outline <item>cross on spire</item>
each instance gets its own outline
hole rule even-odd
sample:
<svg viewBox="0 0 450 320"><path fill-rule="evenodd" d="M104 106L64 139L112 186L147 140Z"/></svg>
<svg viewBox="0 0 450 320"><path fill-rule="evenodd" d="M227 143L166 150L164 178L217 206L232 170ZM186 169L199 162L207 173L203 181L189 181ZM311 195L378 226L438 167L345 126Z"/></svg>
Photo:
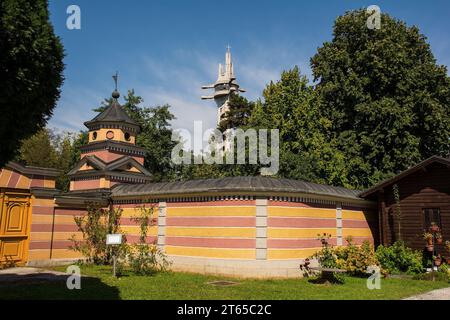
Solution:
<svg viewBox="0 0 450 320"><path fill-rule="evenodd" d="M115 84L115 91L117 91L118 85L118 71L116 71L116 74L112 76L114 80Z"/></svg>

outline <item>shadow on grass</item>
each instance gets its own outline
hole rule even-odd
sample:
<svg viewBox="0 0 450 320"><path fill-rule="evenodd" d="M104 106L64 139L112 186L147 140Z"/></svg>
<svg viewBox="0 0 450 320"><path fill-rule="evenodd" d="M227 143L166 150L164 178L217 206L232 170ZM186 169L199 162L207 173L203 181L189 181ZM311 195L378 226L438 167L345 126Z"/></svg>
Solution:
<svg viewBox="0 0 450 320"><path fill-rule="evenodd" d="M0 300L70 300L77 299L100 300L115 300L120 299L119 290L115 287L107 285L97 278L91 277L81 277L81 289L75 289L71 290L67 288L67 279L69 275L46 273L39 273L30 275L0 275Z"/></svg>

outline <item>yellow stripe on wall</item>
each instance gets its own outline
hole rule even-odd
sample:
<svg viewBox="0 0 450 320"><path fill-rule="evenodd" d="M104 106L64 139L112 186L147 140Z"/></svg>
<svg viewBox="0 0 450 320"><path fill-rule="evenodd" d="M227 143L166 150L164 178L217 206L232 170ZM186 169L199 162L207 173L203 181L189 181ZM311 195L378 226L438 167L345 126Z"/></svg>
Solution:
<svg viewBox="0 0 450 320"><path fill-rule="evenodd" d="M122 233L128 234L131 235L139 235L140 233L140 226L120 226ZM149 236L153 236L157 235L157 226L150 226L152 227L148 227L148 234Z"/></svg>
<svg viewBox="0 0 450 320"><path fill-rule="evenodd" d="M50 259L50 249L38 249L36 250L30 250L28 256L28 260L30 261L41 260L45 260Z"/></svg>
<svg viewBox="0 0 450 320"><path fill-rule="evenodd" d="M35 224L53 224L53 216L51 215L47 215L33 214L32 217L32 223ZM71 224L76 225L73 216L61 215L56 215L55 218L55 224L62 224L69 225Z"/></svg>
<svg viewBox="0 0 450 320"><path fill-rule="evenodd" d="M317 238L317 234L322 234L324 233L331 234L332 237L336 236L336 228L268 228L268 238Z"/></svg>
<svg viewBox="0 0 450 320"><path fill-rule="evenodd" d="M53 236L53 241L61 241L70 239L73 235L75 235L75 239L80 240L84 239L81 232L55 232ZM30 235L30 240L33 241L51 241L52 236L50 232L31 232Z"/></svg>
<svg viewBox="0 0 450 320"><path fill-rule="evenodd" d="M0 180L0 187L5 187L7 186L12 173L12 171L6 169L2 169L1 171Z"/></svg>
<svg viewBox="0 0 450 320"><path fill-rule="evenodd" d="M53 179L49 179L45 178L44 183L44 187L47 188L55 188L55 180Z"/></svg>
<svg viewBox="0 0 450 320"><path fill-rule="evenodd" d="M30 187L31 181L32 180L27 177L23 175L20 175L19 179L16 186L18 188L25 189L29 189Z"/></svg>
<svg viewBox="0 0 450 320"><path fill-rule="evenodd" d="M365 215L363 211L357 211L343 210L342 213L342 217L343 219L360 220L367 220L369 217L369 220L375 217L375 213L371 214L367 214Z"/></svg>
<svg viewBox="0 0 450 320"><path fill-rule="evenodd" d="M252 238L256 236L256 228L230 228L202 227L166 227L166 236L182 236L205 237L243 237Z"/></svg>
<svg viewBox="0 0 450 320"><path fill-rule="evenodd" d="M122 213L121 217L125 218L129 218L140 217L141 215L141 210L138 208L122 208ZM158 216L158 211L159 211L157 207L156 206L153 210L153 218L157 218ZM148 207L147 209L149 209Z"/></svg>
<svg viewBox="0 0 450 320"><path fill-rule="evenodd" d="M53 207L54 207L54 199L44 199L34 198L33 196L33 206Z"/></svg>
<svg viewBox="0 0 450 320"><path fill-rule="evenodd" d="M280 207L268 206L268 216L277 217L304 217L319 218L317 217L324 218L336 218L336 209L331 209L309 208L283 207Z"/></svg>
<svg viewBox="0 0 450 320"><path fill-rule="evenodd" d="M368 228L343 228L343 236L344 238L349 236L358 237L373 237L371 230Z"/></svg>
<svg viewBox="0 0 450 320"><path fill-rule="evenodd" d="M310 257L315 253L320 250L322 249L320 248L309 248L305 249L268 249L268 253L267 256L269 260L288 259L304 259Z"/></svg>
<svg viewBox="0 0 450 320"><path fill-rule="evenodd" d="M67 259L82 258L83 256L78 252L66 249L54 249L52 252L52 259ZM50 259L50 250L48 249L38 249L34 250L30 250L29 252L29 256L28 261L45 260Z"/></svg>
<svg viewBox="0 0 450 320"><path fill-rule="evenodd" d="M165 252L169 255L185 256L196 257L224 258L235 259L255 259L256 257L255 249L233 249L211 248L185 247L165 246Z"/></svg>
<svg viewBox="0 0 450 320"><path fill-rule="evenodd" d="M167 208L167 216L229 216L256 216L256 207L252 206L218 207L212 206L210 207L181 207L175 208L171 207Z"/></svg>

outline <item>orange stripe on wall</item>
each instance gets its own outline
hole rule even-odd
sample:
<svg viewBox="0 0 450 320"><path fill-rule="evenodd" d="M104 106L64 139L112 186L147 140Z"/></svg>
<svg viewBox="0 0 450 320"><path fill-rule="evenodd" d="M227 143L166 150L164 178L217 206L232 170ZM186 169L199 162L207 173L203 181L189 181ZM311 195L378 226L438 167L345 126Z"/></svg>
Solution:
<svg viewBox="0 0 450 320"><path fill-rule="evenodd" d="M174 246L199 247L222 248L256 248L256 239L243 239L225 238L221 239L215 238L186 237L185 237L166 237L166 244Z"/></svg>
<svg viewBox="0 0 450 320"><path fill-rule="evenodd" d="M279 249L286 248L316 248L321 246L321 241L316 239L268 239L268 248L281 248ZM337 239L335 238L330 238L329 241L330 244L336 246L337 244Z"/></svg>
<svg viewBox="0 0 450 320"><path fill-rule="evenodd" d="M201 227L205 226L218 227L254 227L256 224L256 217L166 217L166 226L197 226Z"/></svg>

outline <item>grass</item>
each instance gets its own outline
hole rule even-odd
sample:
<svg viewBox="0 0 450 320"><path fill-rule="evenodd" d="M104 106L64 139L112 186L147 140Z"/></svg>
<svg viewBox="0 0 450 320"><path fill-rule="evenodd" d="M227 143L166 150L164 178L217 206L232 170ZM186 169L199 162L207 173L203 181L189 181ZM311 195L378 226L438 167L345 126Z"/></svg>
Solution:
<svg viewBox="0 0 450 320"><path fill-rule="evenodd" d="M81 282L81 290L67 290L65 281L24 284L4 285L0 286L0 299L166 299L170 300L193 299L232 299L243 300L260 299L264 300L269 299L294 300L316 299L398 299L449 286L448 281L428 281L408 279L381 279L381 290L369 290L366 286L366 279L350 277L346 277L344 285L314 284L305 279L265 280L241 279L176 272L161 273L154 276L136 276L130 273L120 278L112 278L110 267L96 266L83 266L81 270L83 275L90 278L83 278ZM226 286L214 286L206 283L219 280L237 281L238 285ZM65 271L60 266L59 271Z"/></svg>

